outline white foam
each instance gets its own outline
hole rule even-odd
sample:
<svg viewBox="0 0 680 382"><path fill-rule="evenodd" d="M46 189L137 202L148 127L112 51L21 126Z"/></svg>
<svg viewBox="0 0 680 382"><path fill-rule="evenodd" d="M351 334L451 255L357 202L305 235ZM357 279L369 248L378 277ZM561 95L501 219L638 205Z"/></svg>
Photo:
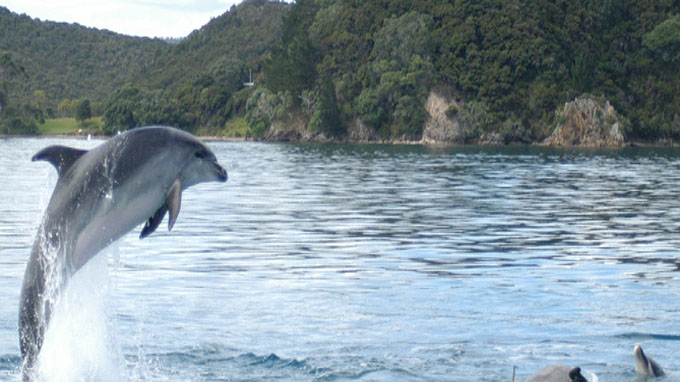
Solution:
<svg viewBox="0 0 680 382"><path fill-rule="evenodd" d="M36 374L39 381L122 381L124 372L123 360L119 345L116 340L114 324L109 318L110 283L107 257L111 250L107 249L92 259L70 279L66 287L58 297L53 309L52 315L37 362ZM112 247L118 247L115 242Z"/></svg>
<svg viewBox="0 0 680 382"><path fill-rule="evenodd" d="M599 378L598 377L595 373L588 371L587 371L584 373L589 374L589 378L587 378L588 381L593 382L599 382Z"/></svg>

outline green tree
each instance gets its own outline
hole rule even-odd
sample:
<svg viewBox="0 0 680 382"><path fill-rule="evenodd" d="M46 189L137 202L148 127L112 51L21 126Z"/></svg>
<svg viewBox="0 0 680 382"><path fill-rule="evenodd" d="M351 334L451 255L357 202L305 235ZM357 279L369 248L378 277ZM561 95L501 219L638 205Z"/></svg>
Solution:
<svg viewBox="0 0 680 382"><path fill-rule="evenodd" d="M247 101L245 118L246 122L253 132L256 138L264 137L270 126L273 120L282 119L286 111L293 105L292 96L287 92L275 94L265 88L260 87L253 91Z"/></svg>
<svg viewBox="0 0 680 382"><path fill-rule="evenodd" d="M14 105L10 105L4 108L0 122L1 127L0 132L3 134L38 134L37 120L39 116L38 110L27 104L23 104L18 106Z"/></svg>
<svg viewBox="0 0 680 382"><path fill-rule="evenodd" d="M196 116L183 107L181 100L172 97L162 90L149 90L129 84L112 93L103 106L103 117L104 125L103 129L106 134L112 134L121 130L126 130L145 125L167 125L191 131L196 124Z"/></svg>
<svg viewBox="0 0 680 382"><path fill-rule="evenodd" d="M67 98L65 98L58 104L57 111L61 117L73 117L74 115L74 109L72 105L72 101Z"/></svg>
<svg viewBox="0 0 680 382"><path fill-rule="evenodd" d="M376 34L374 38L374 46L371 54L374 60L387 60L393 66L397 68L401 68L409 66L414 56L418 56L428 61L433 49L431 28L432 22L431 17L414 12L410 12L403 15L386 20L385 25Z"/></svg>
<svg viewBox="0 0 680 382"><path fill-rule="evenodd" d="M434 69L431 60L433 49L431 28L432 22L431 17L414 12L409 12L400 16L387 19L384 26L375 33L375 43L370 55L371 63L368 68L367 86L357 99L355 108L363 120L372 126L382 135L388 138L397 138L418 139L422 133L422 128L427 114L424 108L424 103L431 86L432 73Z"/></svg>
<svg viewBox="0 0 680 382"><path fill-rule="evenodd" d="M310 125L313 129L327 133L334 137L341 134L343 127L341 113L337 103L336 92L334 85L330 77L328 76L323 79L318 99L315 106L315 111L310 121Z"/></svg>
<svg viewBox="0 0 680 382"><path fill-rule="evenodd" d="M35 90L33 93L33 102L35 107L40 110L45 110L47 106L47 101L46 92L43 90Z"/></svg>
<svg viewBox="0 0 680 382"><path fill-rule="evenodd" d="M301 104L299 97L304 89L308 89L314 86L317 73L316 66L319 56L318 51L309 37L308 29L312 24L318 10L318 6L314 0L298 0L285 17L282 28L282 44L272 49L271 57L266 63L264 68L267 87L273 92L289 91L294 95L293 102L297 105Z"/></svg>
<svg viewBox="0 0 680 382"><path fill-rule="evenodd" d="M646 47L660 56L665 60L673 62L680 59L680 14L669 18L658 25L650 32L644 36L643 42Z"/></svg>
<svg viewBox="0 0 680 382"><path fill-rule="evenodd" d="M85 123L83 122L91 117L91 108L89 99L82 99L78 101L75 111L75 119L81 123L81 125Z"/></svg>
<svg viewBox="0 0 680 382"><path fill-rule="evenodd" d="M10 94L16 88L18 80L24 80L28 77L23 67L15 62L9 52L0 52L0 133L5 134L36 134L38 131L36 120L42 118L42 113L34 107L16 101Z"/></svg>
<svg viewBox="0 0 680 382"><path fill-rule="evenodd" d="M4 51L0 51L0 111L10 103L9 91L16 85L16 79L26 79L27 76L23 67L15 62L9 52Z"/></svg>
<svg viewBox="0 0 680 382"><path fill-rule="evenodd" d="M129 84L112 93L107 99L104 106L104 113L103 118L104 124L103 131L107 134L113 134L117 131L122 130L127 130L139 126L139 120L135 115L136 108L142 97L141 90Z"/></svg>

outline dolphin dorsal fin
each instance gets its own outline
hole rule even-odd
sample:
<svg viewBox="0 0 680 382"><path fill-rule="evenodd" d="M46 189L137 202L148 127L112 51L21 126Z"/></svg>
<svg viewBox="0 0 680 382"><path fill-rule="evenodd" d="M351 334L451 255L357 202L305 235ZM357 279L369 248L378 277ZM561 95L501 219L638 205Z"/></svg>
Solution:
<svg viewBox="0 0 680 382"><path fill-rule="evenodd" d="M88 151L59 145L53 145L45 148L41 150L32 157L32 161L43 160L47 161L53 165L57 170L60 177L72 166L74 162Z"/></svg>
<svg viewBox="0 0 680 382"><path fill-rule="evenodd" d="M175 223L180 210L181 204L181 197L182 191L180 179L176 179L171 186L167 194L167 198L166 203L169 213L168 230L172 229Z"/></svg>

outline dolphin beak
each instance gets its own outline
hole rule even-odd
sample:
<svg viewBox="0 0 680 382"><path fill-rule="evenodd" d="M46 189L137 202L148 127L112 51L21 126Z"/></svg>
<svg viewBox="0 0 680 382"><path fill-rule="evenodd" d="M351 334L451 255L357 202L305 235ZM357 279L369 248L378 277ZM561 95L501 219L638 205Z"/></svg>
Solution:
<svg viewBox="0 0 680 382"><path fill-rule="evenodd" d="M636 373L645 376L649 373L648 361L642 349L639 345L636 345L634 349L634 360Z"/></svg>
<svg viewBox="0 0 680 382"><path fill-rule="evenodd" d="M215 180L222 182L226 182L228 178L228 175L226 170L217 163L215 162L212 164L214 165L215 173L217 179Z"/></svg>

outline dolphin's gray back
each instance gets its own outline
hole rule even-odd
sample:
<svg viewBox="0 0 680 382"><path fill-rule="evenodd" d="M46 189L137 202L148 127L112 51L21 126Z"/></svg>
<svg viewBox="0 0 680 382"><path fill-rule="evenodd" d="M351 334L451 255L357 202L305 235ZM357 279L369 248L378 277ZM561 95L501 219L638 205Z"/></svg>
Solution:
<svg viewBox="0 0 680 382"><path fill-rule="evenodd" d="M561 364L554 365L550 365L545 368L540 370L530 377L527 381L530 382L571 382L569 375L571 368L565 365Z"/></svg>
<svg viewBox="0 0 680 382"><path fill-rule="evenodd" d="M195 138L180 131L151 127L133 130L113 138L84 154L59 178L47 210L44 224L48 233L60 229L65 237L61 240L75 247L65 249L71 253L71 270L76 271L101 249L150 217L165 197L162 193L152 194L148 190L167 190L173 180L165 175L156 177L158 167L173 168L179 174L184 165L186 147L203 146ZM140 215L117 216L112 206L135 201L141 205L134 209ZM95 211L89 206L96 206Z"/></svg>

